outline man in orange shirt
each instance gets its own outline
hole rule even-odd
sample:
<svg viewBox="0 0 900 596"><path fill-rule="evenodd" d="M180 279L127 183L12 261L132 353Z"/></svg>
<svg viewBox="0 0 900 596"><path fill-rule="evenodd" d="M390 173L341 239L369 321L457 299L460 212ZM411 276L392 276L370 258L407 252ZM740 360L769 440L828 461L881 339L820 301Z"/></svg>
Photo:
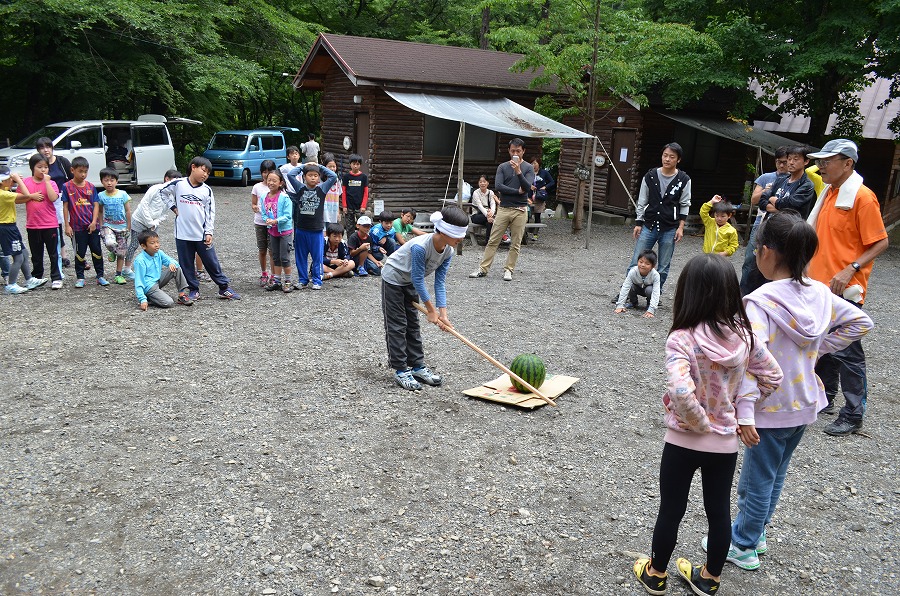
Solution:
<svg viewBox="0 0 900 596"><path fill-rule="evenodd" d="M835 139L827 143L820 152L808 154L815 160L822 178L826 185L807 221L815 227L819 242L818 250L809 265L808 276L829 286L831 291L859 307L863 304L874 259L888 247L887 235L876 196L863 182L862 177L855 172L855 164L858 160L858 148L853 142L845 139ZM833 436L845 436L861 430L867 396L865 356L860 341L856 341L842 351L820 357L815 373L822 379L828 401L824 413L833 413L833 400L840 385L846 401L836 420L825 427L824 432Z"/></svg>

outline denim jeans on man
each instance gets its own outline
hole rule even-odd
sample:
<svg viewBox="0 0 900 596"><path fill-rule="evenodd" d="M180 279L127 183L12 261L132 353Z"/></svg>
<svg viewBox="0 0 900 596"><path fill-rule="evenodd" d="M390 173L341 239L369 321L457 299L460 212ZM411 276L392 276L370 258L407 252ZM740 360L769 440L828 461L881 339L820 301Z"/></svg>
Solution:
<svg viewBox="0 0 900 596"><path fill-rule="evenodd" d="M766 526L771 520L782 490L790 460L804 433L806 425L796 427L780 428L756 428L761 441L756 446L745 449L737 491L739 512L732 526L732 543L743 550L755 548Z"/></svg>
<svg viewBox="0 0 900 596"><path fill-rule="evenodd" d="M660 286L663 287L667 278L671 260L674 251L675 241L675 235L677 227L662 231L658 229L652 229L649 225L644 225L641 230L639 237L636 244L631 262L626 272L630 271L632 267L636 266L640 254L647 250L651 250L658 242L658 258L657 269L660 275Z"/></svg>

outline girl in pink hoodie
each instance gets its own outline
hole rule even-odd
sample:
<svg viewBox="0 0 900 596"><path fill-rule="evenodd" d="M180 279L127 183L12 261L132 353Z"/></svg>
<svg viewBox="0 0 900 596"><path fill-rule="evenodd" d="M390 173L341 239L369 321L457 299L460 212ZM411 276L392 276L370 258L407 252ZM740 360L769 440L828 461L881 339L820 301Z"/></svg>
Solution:
<svg viewBox="0 0 900 596"><path fill-rule="evenodd" d="M727 560L744 569L759 568L758 555L767 552L765 527L771 520L783 486L790 459L807 426L816 421L818 412L828 404L823 387L814 371L819 356L840 350L864 336L874 326L871 320L862 310L831 292L825 284L804 277L807 265L815 253L818 243L815 230L793 210L782 210L768 218L758 230L756 261L760 272L770 281L745 297L745 306L757 344L768 347L784 371L786 381L771 395L756 392L752 385L740 395L736 404L740 437L746 446L737 493L739 511L731 532L731 543Z"/></svg>
<svg viewBox="0 0 900 596"><path fill-rule="evenodd" d="M738 452L737 421L734 404L741 392L751 387L762 395L770 395L782 380L782 370L764 345L754 341L742 302L737 278L731 262L716 253L693 257L685 266L678 280L674 302L674 320L666 345L667 391L663 397L667 429L660 467L660 505L652 541L652 558L641 558L634 564L634 573L647 592L656 596L666 593L666 570L677 540L677 531L686 510L691 482L696 471L701 470L704 503L709 525L709 551L706 566L693 566L687 559L679 558L676 563L679 574L689 583L696 594L716 594L729 546L731 529L730 496Z"/></svg>

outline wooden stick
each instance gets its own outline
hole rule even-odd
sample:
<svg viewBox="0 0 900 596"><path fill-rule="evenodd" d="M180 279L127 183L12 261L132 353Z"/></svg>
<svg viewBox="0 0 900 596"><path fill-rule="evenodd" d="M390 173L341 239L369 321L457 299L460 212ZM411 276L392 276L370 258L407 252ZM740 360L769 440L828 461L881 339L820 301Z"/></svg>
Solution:
<svg viewBox="0 0 900 596"><path fill-rule="evenodd" d="M516 380L541 399L550 405L556 407L556 403L530 384L516 374L503 364L488 354L453 328L449 328L446 330L452 334L495 366L505 373L512 379ZM418 310L427 315L427 311L419 302L412 302Z"/></svg>

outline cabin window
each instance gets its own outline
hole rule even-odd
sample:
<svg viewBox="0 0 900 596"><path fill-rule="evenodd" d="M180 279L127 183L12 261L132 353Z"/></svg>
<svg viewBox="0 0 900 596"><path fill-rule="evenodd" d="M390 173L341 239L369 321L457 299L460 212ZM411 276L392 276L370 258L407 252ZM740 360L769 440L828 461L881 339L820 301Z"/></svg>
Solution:
<svg viewBox="0 0 900 596"><path fill-rule="evenodd" d="M459 122L424 115L424 157L452 158L455 150L459 131ZM497 134L493 131L467 124L466 128L465 161L483 161L492 162L496 160L497 148Z"/></svg>
<svg viewBox="0 0 900 596"><path fill-rule="evenodd" d="M718 165L719 143L720 137L678 123L673 139L681 145L685 153L680 166L689 171L715 171Z"/></svg>

